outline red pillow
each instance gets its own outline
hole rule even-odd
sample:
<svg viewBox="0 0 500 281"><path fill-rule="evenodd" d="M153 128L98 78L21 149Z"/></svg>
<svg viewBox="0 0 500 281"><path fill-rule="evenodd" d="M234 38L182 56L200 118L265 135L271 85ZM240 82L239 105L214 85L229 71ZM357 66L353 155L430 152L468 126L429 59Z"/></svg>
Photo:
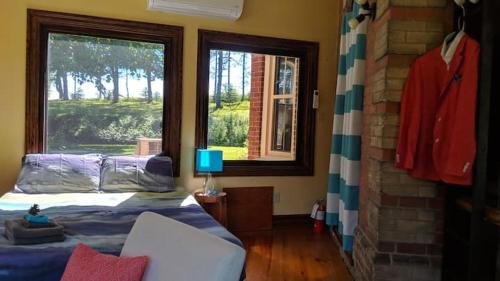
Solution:
<svg viewBox="0 0 500 281"><path fill-rule="evenodd" d="M146 256L132 257L118 257L111 255L102 254L83 244L78 244L74 250L67 264L61 281L141 281L143 275L147 265L148 259Z"/></svg>

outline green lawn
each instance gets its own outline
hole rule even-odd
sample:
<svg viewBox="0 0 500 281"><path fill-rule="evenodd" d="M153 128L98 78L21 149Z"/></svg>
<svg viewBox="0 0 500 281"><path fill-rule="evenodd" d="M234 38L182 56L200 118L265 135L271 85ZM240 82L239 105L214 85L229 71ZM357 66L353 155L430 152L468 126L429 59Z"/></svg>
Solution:
<svg viewBox="0 0 500 281"><path fill-rule="evenodd" d="M136 145L116 145L94 144L81 144L83 145L64 146L60 146L56 148L49 148L49 153L72 153L77 154L94 153L98 153L106 155L133 155L135 152ZM248 151L246 147L233 147L213 146L208 147L212 149L222 150L224 160L246 160L248 155Z"/></svg>
<svg viewBox="0 0 500 281"><path fill-rule="evenodd" d="M233 147L213 146L209 146L209 149L213 149L222 150L223 152L223 159L226 160L247 160L248 154L248 148L244 147Z"/></svg>

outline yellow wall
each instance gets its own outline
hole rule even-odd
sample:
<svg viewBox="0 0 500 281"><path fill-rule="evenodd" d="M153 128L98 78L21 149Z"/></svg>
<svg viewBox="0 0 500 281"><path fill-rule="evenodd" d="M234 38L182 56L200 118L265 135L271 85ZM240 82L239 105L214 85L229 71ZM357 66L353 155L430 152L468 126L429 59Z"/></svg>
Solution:
<svg viewBox="0 0 500 281"><path fill-rule="evenodd" d="M147 0L0 0L0 194L8 191L13 185L17 176L24 147L25 79L26 41L26 9L30 8L167 24L177 25L185 27L184 56L181 176L177 183L193 191L201 185L202 179L192 177L195 116L197 33L198 28L313 41L320 42L319 85L321 104L317 116L315 168L315 177L259 177L217 178L217 183L224 187L271 185L280 193L280 202L274 205L275 214L294 214L307 213L315 199L324 198L327 186L327 175L329 163L329 150L333 111L333 97L335 85L337 36L339 11L337 1L327 0L247 0L244 12L240 20L233 22L175 15L146 11Z"/></svg>

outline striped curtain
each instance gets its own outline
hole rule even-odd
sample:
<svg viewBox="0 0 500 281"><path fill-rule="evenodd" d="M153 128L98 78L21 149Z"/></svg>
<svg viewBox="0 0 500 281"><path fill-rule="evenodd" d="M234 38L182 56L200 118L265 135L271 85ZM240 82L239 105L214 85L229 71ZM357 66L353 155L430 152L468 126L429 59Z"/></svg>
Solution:
<svg viewBox="0 0 500 281"><path fill-rule="evenodd" d="M351 12L345 14L342 21L341 32L339 61L333 130L330 160L326 215L326 224L337 228L342 237L344 251L352 251L354 230L358 221L359 193L362 125L366 42L367 19L355 29L349 28L348 21L362 12L365 13L357 3L353 3L353 8Z"/></svg>

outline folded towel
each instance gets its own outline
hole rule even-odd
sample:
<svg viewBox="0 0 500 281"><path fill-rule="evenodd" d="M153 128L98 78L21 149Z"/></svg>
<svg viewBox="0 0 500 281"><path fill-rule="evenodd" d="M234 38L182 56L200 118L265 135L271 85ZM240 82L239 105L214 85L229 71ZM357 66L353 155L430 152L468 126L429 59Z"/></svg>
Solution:
<svg viewBox="0 0 500 281"><path fill-rule="evenodd" d="M60 225L56 224L56 226L49 228L26 228L22 223L22 218L17 220L5 220L5 229L9 231L14 237L19 238L34 238L54 236L60 236L64 234L64 228Z"/></svg>
<svg viewBox="0 0 500 281"><path fill-rule="evenodd" d="M29 222L42 223L48 223L49 220L47 216L45 216L26 214L25 216L24 214L24 219Z"/></svg>
<svg viewBox="0 0 500 281"><path fill-rule="evenodd" d="M10 242L14 245L24 245L41 244L46 243L61 242L65 240L65 236L63 235L59 235L43 237L33 238L20 238L16 237L7 229L5 229L5 235Z"/></svg>
<svg viewBox="0 0 500 281"><path fill-rule="evenodd" d="M49 228L57 226L57 225L53 220L49 220L48 223L43 223L29 222L25 220L21 220L22 225L27 228Z"/></svg>

